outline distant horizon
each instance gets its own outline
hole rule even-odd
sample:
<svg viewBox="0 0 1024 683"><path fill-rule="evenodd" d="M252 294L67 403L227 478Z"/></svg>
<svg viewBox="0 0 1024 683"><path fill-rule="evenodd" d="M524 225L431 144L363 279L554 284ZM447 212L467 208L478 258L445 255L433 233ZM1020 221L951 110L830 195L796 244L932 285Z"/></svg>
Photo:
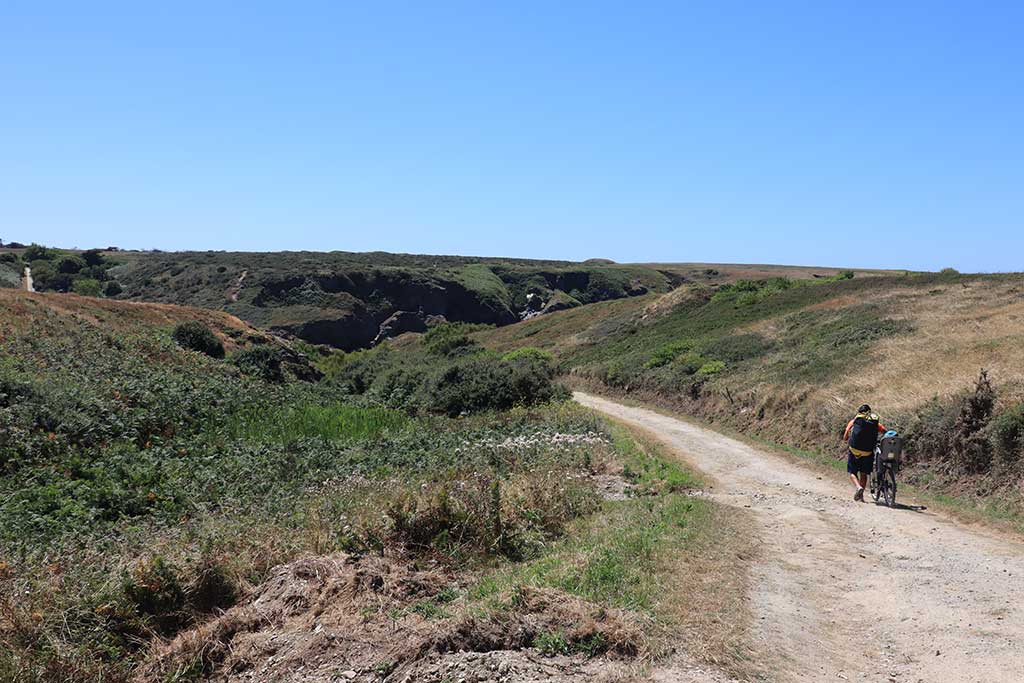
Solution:
<svg viewBox="0 0 1024 683"><path fill-rule="evenodd" d="M563 262L581 264L590 261L606 261L614 265L661 266L756 266L786 268L842 270L882 272L937 272L943 269L886 268L869 266L729 261L688 260L682 261L648 260L626 261L604 256L595 256L583 258L563 258L536 256L468 254L371 250L358 251L343 249L320 250L314 249L284 249L262 250L238 249L190 249L134 248L111 244L100 246L83 247L5 239L0 249L9 249L9 243L29 245L33 244L56 249L80 252L95 249L113 253L184 254L211 253L234 254L267 254L282 253L295 254L299 253L322 254L338 253L360 255L384 254L388 255L442 258ZM993 274L1023 272L1018 271L963 271L967 274Z"/></svg>

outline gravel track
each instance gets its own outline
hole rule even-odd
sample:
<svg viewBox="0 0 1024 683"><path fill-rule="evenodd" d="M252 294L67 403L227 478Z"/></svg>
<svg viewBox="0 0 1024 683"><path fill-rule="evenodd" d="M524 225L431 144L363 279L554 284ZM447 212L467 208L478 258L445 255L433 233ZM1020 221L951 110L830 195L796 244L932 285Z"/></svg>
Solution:
<svg viewBox="0 0 1024 683"><path fill-rule="evenodd" d="M753 571L751 603L755 615L751 640L770 681L798 681L1017 682L1024 681L1024 608L1019 593L1024 575L1024 544L981 529L970 528L916 505L897 509L852 501L853 488L778 456L685 421L578 392L576 401L650 433L715 482L709 493L716 501L753 511L764 548Z"/></svg>

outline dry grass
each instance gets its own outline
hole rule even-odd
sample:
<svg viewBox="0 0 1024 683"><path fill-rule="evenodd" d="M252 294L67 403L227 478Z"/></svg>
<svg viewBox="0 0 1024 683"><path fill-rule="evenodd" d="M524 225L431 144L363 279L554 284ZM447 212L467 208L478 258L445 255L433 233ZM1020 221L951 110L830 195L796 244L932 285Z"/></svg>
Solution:
<svg viewBox="0 0 1024 683"><path fill-rule="evenodd" d="M677 624L684 637L687 652L702 661L720 666L742 679L754 675L753 650L749 637L752 615L748 598L750 587L749 568L758 551L751 517L747 512L719 504L712 504L709 526L714 531L691 546L688 553L677 557L673 565L665 569L665 575L673 578L664 585L664 608L670 621ZM666 634L670 640L680 638L677 634Z"/></svg>
<svg viewBox="0 0 1024 683"><path fill-rule="evenodd" d="M978 281L967 286L955 284L929 290L897 290L879 302L891 308L893 315L909 320L916 328L912 334L895 336L881 341L871 351L872 371L869 377L856 372L838 379L834 386L819 388L817 395L870 396L872 405L884 406L887 412L910 410L937 395L949 395L971 386L980 368L986 368L1000 385L1015 384L1024 379L1024 301L1020 293L1021 283L1012 281L996 282Z"/></svg>
<svg viewBox="0 0 1024 683"><path fill-rule="evenodd" d="M56 317L70 319L102 327L111 332L125 333L148 332L154 328L171 327L181 322L192 320L200 321L213 329L229 349L234 347L233 337L249 337L262 338L266 335L236 317L224 312L170 304L129 302L81 296L73 294L33 293L18 290L0 289L0 335L3 327L9 325L16 329L25 329L37 323Z"/></svg>
<svg viewBox="0 0 1024 683"><path fill-rule="evenodd" d="M506 351L526 346L534 346L538 348L563 352L587 341L592 335L593 329L599 325L615 324L616 320L627 320L638 314L643 308L659 298L657 294L647 295L601 302L546 314L515 324L481 332L474 335L488 347L501 351Z"/></svg>

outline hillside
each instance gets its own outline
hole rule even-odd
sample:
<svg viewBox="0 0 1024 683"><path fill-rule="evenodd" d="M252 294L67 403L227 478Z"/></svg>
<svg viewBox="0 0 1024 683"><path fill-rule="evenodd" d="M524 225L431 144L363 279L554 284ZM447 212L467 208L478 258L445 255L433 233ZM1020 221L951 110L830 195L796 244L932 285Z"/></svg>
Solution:
<svg viewBox="0 0 1024 683"><path fill-rule="evenodd" d="M424 337L353 353L310 349L319 371L293 346L222 311L0 289L0 680L30 683L212 681L436 681L502 672L512 680L587 681L597 673L624 672L682 649L738 668L747 610L738 598L748 578L739 558L747 543L715 503L690 495L700 480L656 447L566 401L547 358L534 353L493 354L472 343L463 325L437 325ZM701 586L708 571L718 577L711 591ZM727 627L713 624L721 612L733 617Z"/></svg>
<svg viewBox="0 0 1024 683"><path fill-rule="evenodd" d="M380 335L411 330L420 331L439 316L448 321L506 325L531 314L654 291L666 292L678 278L648 267L605 264L333 252L121 254L116 257L124 263L110 272L125 289L122 298L194 305L225 310L257 326L347 350L370 346Z"/></svg>
<svg viewBox="0 0 1024 683"><path fill-rule="evenodd" d="M838 487L807 470L779 480L777 459L694 426L679 452L699 455L716 485L698 493L700 478L656 443L570 403L562 383L661 405L828 462L840 462L839 432L855 406L866 401L909 438L907 467L899 476L925 492L1021 523L1024 462L1024 275L824 273L814 278L727 279L580 305L499 327L446 322L365 350L346 352L279 338L221 310L0 288L0 678L44 683L89 680L146 683L161 681L441 680L508 672L508 679L580 681L636 674L638 662L650 663L653 680L702 680L713 663L715 680L771 680L766 668L793 664L753 655L762 639L757 575L768 568L788 582L794 556L830 556L836 545L808 550L806 518L846 520L833 495ZM927 553L934 543L905 544L892 517L877 509L873 523L891 528L895 553ZM728 457L741 457L762 484L730 479ZM786 552L758 550L752 539L770 531ZM795 522L780 526L771 510L789 499ZM749 504L731 508L727 480ZM815 495L798 499L786 494L792 481ZM942 540L956 549L965 537L950 531ZM809 627L790 629L796 638L820 635ZM933 529L930 514L913 528Z"/></svg>
<svg viewBox="0 0 1024 683"><path fill-rule="evenodd" d="M420 332L441 321L464 322L502 326L551 312L598 302L666 292L684 283L699 283L717 288L740 279L784 276L802 280L834 277L840 269L791 266L719 264L618 264L602 259L577 262L499 258L339 252L280 252L276 253L80 251L32 246L27 249L0 249L0 287L20 287L25 266L31 266L38 291L69 291L124 300L168 303L224 310L264 330L349 351L369 347L383 339L409 331ZM878 274L883 271L856 271L859 277Z"/></svg>
<svg viewBox="0 0 1024 683"><path fill-rule="evenodd" d="M572 382L614 394L629 395L696 415L771 441L838 459L842 457L841 429L860 403L870 403L886 422L909 435L910 479L937 493L962 495L967 503L989 510L1022 509L1018 485L1023 480L1024 434L1021 417L1024 394L1024 275L962 275L951 272L804 283L783 280L747 281L720 288L686 285L667 294L593 305L475 335L486 345L502 351L532 345L553 352ZM974 394L982 369L988 378Z"/></svg>

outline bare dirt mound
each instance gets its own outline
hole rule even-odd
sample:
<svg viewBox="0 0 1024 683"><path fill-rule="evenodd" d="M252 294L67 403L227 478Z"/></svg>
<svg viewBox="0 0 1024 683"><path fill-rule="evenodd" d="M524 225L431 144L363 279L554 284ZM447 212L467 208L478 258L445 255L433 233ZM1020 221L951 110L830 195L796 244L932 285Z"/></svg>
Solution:
<svg viewBox="0 0 1024 683"><path fill-rule="evenodd" d="M625 614L610 612L558 591L523 588L498 598L498 607L466 604L459 575L437 568L420 568L414 563L393 558L335 555L300 560L280 567L242 603L209 622L156 647L135 678L140 683L170 680L188 676L227 682L429 681L454 680L592 680L597 672L625 671L626 661L642 651L640 631ZM526 650L546 638L555 640L564 654L546 659L536 650Z"/></svg>

